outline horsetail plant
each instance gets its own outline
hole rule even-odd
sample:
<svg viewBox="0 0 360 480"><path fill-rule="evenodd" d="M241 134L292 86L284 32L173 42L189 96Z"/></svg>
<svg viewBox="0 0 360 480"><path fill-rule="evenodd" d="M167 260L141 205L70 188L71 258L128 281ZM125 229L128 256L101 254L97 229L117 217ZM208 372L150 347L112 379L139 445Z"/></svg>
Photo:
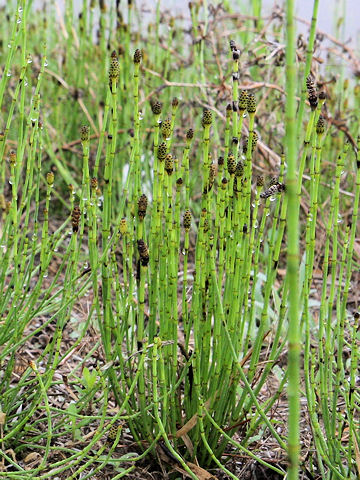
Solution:
<svg viewBox="0 0 360 480"><path fill-rule="evenodd" d="M298 293L299 271L299 200L296 194L297 174L297 150L295 100L296 85L295 64L295 43L294 4L293 0L286 0L286 88L286 130L285 143L288 168L286 178L286 183L288 202L288 212L287 216L288 234L287 270L289 285L289 318L288 347L288 368L289 374L288 387L289 407L288 426L289 430L288 441L288 449L289 461L288 476L290 480L298 479L300 449L299 442L300 434L299 430L300 408L299 390L300 372L300 360L301 338L299 324L299 298ZM314 108L315 100L310 104Z"/></svg>
<svg viewBox="0 0 360 480"><path fill-rule="evenodd" d="M281 57L283 41L279 13L268 20L249 18L257 36L245 34L226 1L220 10L190 1L192 45L190 49L180 19L163 13L157 1L156 24L144 29L136 4L106 6L105 2L83 2L79 18L75 18L75 3L67 0L60 35L54 27L55 11L48 5L43 23L32 21L32 4L21 0L5 4L1 30L9 38L1 54L4 67L0 85L0 106L4 117L0 139L0 289L2 388L0 392L1 479L89 478L104 474L116 479L128 476L149 454L196 480L221 473L237 479L249 461L267 470L292 479L305 475L327 479L356 479L358 450L358 304L354 294L358 259L356 245L360 188L358 122L338 123L337 90L323 78L312 57L320 37L316 37L317 0L308 45L295 58L294 1L286 1L286 85L282 85ZM356 90L353 98L339 100L342 118L356 118ZM300 406L300 349L304 345L304 401ZM300 408L312 434L301 443ZM265 458L268 442L280 458ZM277 45L262 40L269 30ZM254 2L253 11L260 15L262 2ZM228 64L222 54L231 44ZM287 423L282 417L289 406ZM163 24L172 28L164 35ZM280 134L285 117L285 136Z"/></svg>

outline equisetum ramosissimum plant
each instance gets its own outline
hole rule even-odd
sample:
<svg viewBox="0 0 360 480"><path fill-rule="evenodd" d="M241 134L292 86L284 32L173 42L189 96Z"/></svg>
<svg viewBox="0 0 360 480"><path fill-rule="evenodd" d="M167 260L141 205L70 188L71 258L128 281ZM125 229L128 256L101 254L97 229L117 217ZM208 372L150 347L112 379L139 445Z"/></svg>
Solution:
<svg viewBox="0 0 360 480"><path fill-rule="evenodd" d="M50 13L40 28L49 45L34 45L26 29L35 29L30 17L31 6L20 0L7 21L10 40L0 83L1 126L1 246L0 281L2 386L0 400L1 478L87 478L110 467L115 479L127 476L145 459L153 458L194 479L210 478L209 472L223 471L227 478L240 478L230 458L251 460L270 475L332 479L357 478L359 460L358 330L359 310L352 292L359 263L356 247L360 184L358 124L335 131L333 91L312 67L316 22L312 24L304 63L298 73L288 68L295 63L294 37L286 35L286 87L283 79L284 69L265 86L259 80L263 66L240 48L247 39L260 50L268 47L243 32L226 41L213 24L216 41L213 46L217 61L207 67L208 24L201 21L204 12L195 1L190 6L193 37L204 28L187 51L179 50L179 71L173 68L176 46L184 34L171 19L166 48L162 43L160 5L155 26L149 25L148 35L156 39L153 51L138 32L136 50L130 55L135 37L131 31L133 8L129 1L126 23L118 5L107 11L104 2L99 2L99 19L84 7L76 28L72 24L75 4L65 1L61 60L55 69L46 63L56 63ZM136 445L131 454L119 455L120 445L130 434ZM287 1L287 33L293 28L290 18L292 1ZM280 453L275 459L264 454L267 444ZM227 43L231 46L226 58L215 52ZM217 78L222 84L215 96L211 89ZM34 69L27 53L33 47ZM98 29L96 42L92 37L95 24ZM191 68L182 60L187 52ZM285 97L278 103L278 90Z"/></svg>

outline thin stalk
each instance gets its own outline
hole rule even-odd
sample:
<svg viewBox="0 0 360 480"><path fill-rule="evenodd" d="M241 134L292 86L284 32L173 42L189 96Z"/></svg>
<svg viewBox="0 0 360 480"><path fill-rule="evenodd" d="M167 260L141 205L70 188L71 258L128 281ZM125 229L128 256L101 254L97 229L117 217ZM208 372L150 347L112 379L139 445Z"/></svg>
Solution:
<svg viewBox="0 0 360 480"><path fill-rule="evenodd" d="M299 389L300 377L300 364L301 342L299 323L299 297L298 293L299 273L299 201L297 193L297 148L296 125L296 73L295 50L295 4L294 0L286 0L286 84L285 139L286 155L288 168L286 185L288 201L288 215L287 219L288 229L287 262L287 273L289 284L289 321L288 344L288 402L289 406L288 423L288 451L289 459L288 476L289 480L297 480L299 473L300 435L299 427L300 413L300 393Z"/></svg>

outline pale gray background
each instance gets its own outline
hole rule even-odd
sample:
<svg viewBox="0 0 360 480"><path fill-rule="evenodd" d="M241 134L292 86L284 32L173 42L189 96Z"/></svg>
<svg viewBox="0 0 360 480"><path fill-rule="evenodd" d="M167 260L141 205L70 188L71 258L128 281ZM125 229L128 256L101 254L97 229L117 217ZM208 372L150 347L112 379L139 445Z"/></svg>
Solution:
<svg viewBox="0 0 360 480"><path fill-rule="evenodd" d="M360 0L320 0L319 4L318 19L317 25L319 29L324 30L329 33L333 31L336 13L344 4L345 10L344 40L351 37L354 42L360 39ZM166 8L173 8L175 12L189 15L188 4L188 0L161 0L161 5ZM313 0L296 0L296 9L299 16L310 21L312 12ZM283 0L263 0L263 7L265 13L269 12L274 4L283 5ZM136 0L136 5L145 5L154 10L157 4L156 0ZM251 0L233 0L233 5L249 5ZM212 3L215 5L221 2L208 0L208 4Z"/></svg>
<svg viewBox="0 0 360 480"><path fill-rule="evenodd" d="M318 27L323 30L329 33L333 31L336 11L344 4L345 7L344 41L350 38L359 45L360 35L360 0L320 0L318 19ZM189 15L188 4L188 0L161 0L161 5L165 8L171 7L176 12ZM309 20L311 19L313 0L296 0L296 9L299 16ZM137 5L145 5L150 9L155 9L157 3L156 0L135 0ZM280 5L284 2L280 0L263 0L264 12L269 11L272 5L276 3ZM64 0L46 0L46 4L56 2L63 10ZM233 4L245 5L249 4L251 0L233 0ZM74 6L80 9L82 5L82 0L73 0ZM37 7L44 5L44 1L38 0L34 0L34 5ZM208 0L208 3L218 4L219 2L215 0L214 1ZM105 0L108 5L116 0ZM126 4L128 0L122 0L122 4ZM4 4L4 0L0 0L0 4Z"/></svg>
<svg viewBox="0 0 360 480"><path fill-rule="evenodd" d="M320 0L317 27L329 33L334 32L334 25L337 14L342 14L342 8L344 5L345 15L345 22L342 28L342 40L347 41L351 40L352 46L357 46L357 52L359 52L360 38L360 0ZM174 14L179 13L189 17L188 0L161 0L161 4L162 8L172 9ZM296 0L296 9L298 16L310 21L311 19L313 0ZM56 3L59 7L60 11L64 11L64 5L66 0L33 0L33 7L41 9L44 3L48 5ZM139 6L144 6L151 16L151 11L154 12L157 4L157 0L133 0ZM270 12L271 8L274 4L282 5L284 0L263 0L263 10L265 14ZM234 6L241 11L249 8L250 0L232 0ZM82 8L83 0L73 0L75 11L79 11ZM0 0L0 5L12 3L16 5L16 0ZM215 5L221 3L217 0L207 0L208 5L211 3ZM304 32L306 31L305 27L299 24L299 31ZM104 0L109 5L116 0ZM122 0L121 4L125 6L128 0Z"/></svg>

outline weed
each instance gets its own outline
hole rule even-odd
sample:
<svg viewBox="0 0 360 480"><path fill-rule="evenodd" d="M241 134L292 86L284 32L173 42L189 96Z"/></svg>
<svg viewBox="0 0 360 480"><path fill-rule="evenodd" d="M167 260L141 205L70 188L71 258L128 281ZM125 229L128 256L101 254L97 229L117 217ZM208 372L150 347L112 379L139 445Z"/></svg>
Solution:
<svg viewBox="0 0 360 480"><path fill-rule="evenodd" d="M303 58L295 47L294 1L287 1L285 30L280 26L285 13L277 10L267 23L261 16L261 2L252 2L254 16L235 16L229 6L206 8L206 3L190 2L191 29L156 5L156 22L147 29L136 22L139 11L131 2L125 7L84 1L77 20L72 0L66 2L63 21L57 24L52 6L44 13L35 13L32 3L19 0L4 7L2 74L0 85L1 122L0 149L1 250L0 357L3 366L0 396L1 479L90 478L101 470L115 478L125 477L150 454L193 479L209 477L207 470L218 468L234 480L240 473L228 457L241 458L241 469L254 461L281 476L295 479L306 474L329 480L358 477L358 302L355 291L359 261L356 247L360 185L358 106L357 90L342 82L346 95L341 112L335 113L336 91L317 70L315 41L318 4L315 0L308 42ZM130 435L140 453L118 453ZM264 456L269 444L279 457ZM272 36L271 43L258 34L260 30ZM280 67L285 43L285 71ZM353 115L349 126L341 119Z"/></svg>

